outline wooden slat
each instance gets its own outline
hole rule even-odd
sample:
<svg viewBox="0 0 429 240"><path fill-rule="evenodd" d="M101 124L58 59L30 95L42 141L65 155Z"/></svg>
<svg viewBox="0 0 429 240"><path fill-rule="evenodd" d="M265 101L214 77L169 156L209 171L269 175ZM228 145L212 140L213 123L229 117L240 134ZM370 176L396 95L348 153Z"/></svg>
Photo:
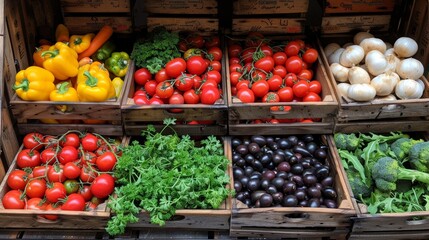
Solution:
<svg viewBox="0 0 429 240"><path fill-rule="evenodd" d="M375 232L368 233L364 232L358 233L354 233L352 232L349 236L348 240L369 240L390 239L394 240L411 239L428 239L429 237L429 231L425 230L427 231L401 231Z"/></svg>
<svg viewBox="0 0 429 240"><path fill-rule="evenodd" d="M186 32L197 32L204 35L209 34L217 34L219 27L219 20L215 18L172 18L164 17L166 18L156 17L147 17L147 28L149 32L155 28L160 26L164 26L167 30L175 32L183 31Z"/></svg>
<svg viewBox="0 0 429 240"><path fill-rule="evenodd" d="M350 229L344 228L328 229L313 229L309 228L305 229L268 229L260 228L254 227L256 228L243 229L239 229L231 228L229 236L239 238L247 237L251 239L255 238L258 239L266 239L264 238L273 239L281 239L286 236L292 239L320 239L318 240L327 239L335 239L342 240L346 239Z"/></svg>
<svg viewBox="0 0 429 240"><path fill-rule="evenodd" d="M145 2L144 8L145 12L152 14L218 14L218 1L214 0L164 0L154 1L156 0L150 0Z"/></svg>
<svg viewBox="0 0 429 240"><path fill-rule="evenodd" d="M83 2L85 1L65 0L60 0L61 6L64 13L122 13L131 13L131 7L130 0L103 0L91 1Z"/></svg>
<svg viewBox="0 0 429 240"><path fill-rule="evenodd" d="M19 1L5 1L5 17L6 23L5 27L7 27L8 35L11 40L11 44L13 52L14 59L17 61L19 69L26 68L28 65L28 58L26 46L26 34L24 30L23 23L21 17L22 15L20 11Z"/></svg>
<svg viewBox="0 0 429 240"><path fill-rule="evenodd" d="M270 14L280 14L301 13L306 13L308 9L309 1L307 0L286 0L274 1L252 0L234 0L233 3L233 14L238 15L247 15Z"/></svg>
<svg viewBox="0 0 429 240"><path fill-rule="evenodd" d="M243 35L249 32L260 32L264 34L270 35L275 34L298 34L304 32L304 27L305 19L301 18L233 18L232 23L232 34Z"/></svg>
<svg viewBox="0 0 429 240"><path fill-rule="evenodd" d="M0 19L0 36L4 36L5 32L5 19L6 18L2 17ZM4 13L5 12L4 9L5 5L4 7L4 1L5 0L1 1L0 6L0 16L5 16Z"/></svg>
<svg viewBox="0 0 429 240"><path fill-rule="evenodd" d="M324 17L322 18L321 31L322 34L347 33L359 30L365 31L370 30L374 32L382 32L382 31L386 32L389 28L390 20L392 15L364 15L362 16L356 16Z"/></svg>
<svg viewBox="0 0 429 240"><path fill-rule="evenodd" d="M49 231L44 230L46 231L25 231L23 234L21 239L77 239L75 240L82 239L96 239L99 234L99 233L91 231L87 232L88 231L55 231L47 230Z"/></svg>
<svg viewBox="0 0 429 240"><path fill-rule="evenodd" d="M63 134L65 129L70 129L77 130L83 132L94 132L102 135L111 136L123 136L124 132L123 127L121 121L117 122L112 122L112 124L54 124L32 123L17 123L17 130L20 135L24 135L28 133L35 132L41 132L46 134L55 135L59 135Z"/></svg>
<svg viewBox="0 0 429 240"><path fill-rule="evenodd" d="M349 13L372 12L392 12L394 8L395 4L395 0L369 0L371 1L366 0L362 1L350 0L327 0L326 3L325 13L331 14L334 13Z"/></svg>
<svg viewBox="0 0 429 240"><path fill-rule="evenodd" d="M4 52L3 57L3 62L2 75L1 75L3 79L2 87L4 87L5 91L2 91L7 97L9 100L14 95L14 91L12 88L15 82L15 76L17 72L16 67L15 59L12 48L11 39L7 30L7 26L5 26L6 28L6 34L3 39L4 43L4 49L3 47Z"/></svg>
<svg viewBox="0 0 429 240"><path fill-rule="evenodd" d="M104 25L108 25L112 27L115 33L122 33L127 34L132 33L132 18L129 16L113 16L109 15L101 16L82 16L64 16L64 23L69 29L69 31L75 34L83 34L93 32L98 32Z"/></svg>
<svg viewBox="0 0 429 240"><path fill-rule="evenodd" d="M398 119L388 120L368 121L362 120L364 121L337 122L335 124L335 128L334 132L349 133L356 133L358 132L367 133L371 132L376 133L381 133L388 132L393 130L398 131L408 132L413 131L427 131L429 124L429 120L418 118L413 118L409 119Z"/></svg>
<svg viewBox="0 0 429 240"><path fill-rule="evenodd" d="M5 157L7 166L4 168L8 168L12 163L18 151L19 147L19 145L17 137L14 128L14 126L10 117L9 111L3 106L2 109L1 113L2 125L1 133L2 151Z"/></svg>

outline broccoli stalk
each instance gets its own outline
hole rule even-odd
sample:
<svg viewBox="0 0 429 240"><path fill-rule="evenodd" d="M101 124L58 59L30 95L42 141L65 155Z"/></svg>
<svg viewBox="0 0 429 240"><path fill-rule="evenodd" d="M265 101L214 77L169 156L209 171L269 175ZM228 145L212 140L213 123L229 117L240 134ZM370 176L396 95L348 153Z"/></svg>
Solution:
<svg viewBox="0 0 429 240"><path fill-rule="evenodd" d="M409 169L404 168L399 165L398 161L390 157L382 157L375 163L372 169L372 177L375 182L377 188L382 191L387 192L396 190L396 182L399 180L403 180L418 181L424 183L429 184L429 174L420 171Z"/></svg>
<svg viewBox="0 0 429 240"><path fill-rule="evenodd" d="M429 173L429 142L421 142L412 146L409 152L409 158L411 165L412 168L419 171L427 173Z"/></svg>

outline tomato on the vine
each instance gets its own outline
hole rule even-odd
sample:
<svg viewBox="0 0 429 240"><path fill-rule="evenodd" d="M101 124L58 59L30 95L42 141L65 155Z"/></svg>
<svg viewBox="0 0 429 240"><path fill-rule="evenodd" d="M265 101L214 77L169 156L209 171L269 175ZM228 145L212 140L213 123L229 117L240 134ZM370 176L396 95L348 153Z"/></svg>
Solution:
<svg viewBox="0 0 429 240"><path fill-rule="evenodd" d="M243 49L242 48L239 44L233 44L228 47L228 54L229 58L238 57L239 57L239 56Z"/></svg>
<svg viewBox="0 0 429 240"><path fill-rule="evenodd" d="M270 56L266 56L256 61L254 65L256 68L261 69L266 72L271 72L274 67L275 63L274 64L274 59Z"/></svg>
<svg viewBox="0 0 429 240"><path fill-rule="evenodd" d="M222 58L222 50L218 47L213 47L209 49L208 50L208 54L214 58L211 60L220 61Z"/></svg>
<svg viewBox="0 0 429 240"><path fill-rule="evenodd" d="M39 150L43 147L42 143L44 138L42 134L34 132L30 133L28 133L24 136L23 141L23 146L28 149L32 149Z"/></svg>
<svg viewBox="0 0 429 240"><path fill-rule="evenodd" d="M145 85L146 82L152 79L152 75L148 69L146 68L140 68L134 72L134 81L139 85Z"/></svg>
<svg viewBox="0 0 429 240"><path fill-rule="evenodd" d="M221 78L222 80L221 74L217 71L213 70L209 70L211 71L208 71L204 74L202 78L204 79L202 80L215 80L219 85L221 82Z"/></svg>
<svg viewBox="0 0 429 240"><path fill-rule="evenodd" d="M17 154L16 159L17 165L19 168L34 167L40 165L41 161L40 159L40 155L39 151L30 149L23 149Z"/></svg>
<svg viewBox="0 0 429 240"><path fill-rule="evenodd" d="M175 81L174 85L178 90L183 91L183 92L188 90L194 87L194 82L193 75L189 74L183 74L179 76L178 76Z"/></svg>
<svg viewBox="0 0 429 240"><path fill-rule="evenodd" d="M25 187L29 179L29 174L24 171L20 169L14 169L9 175L7 178L7 184L11 189L18 190L24 190Z"/></svg>
<svg viewBox="0 0 429 240"><path fill-rule="evenodd" d="M271 47L267 45L263 45L260 47L260 51L262 51L262 53L266 56L273 56L273 51Z"/></svg>
<svg viewBox="0 0 429 240"><path fill-rule="evenodd" d="M97 157L96 161L96 165L100 171L106 172L109 171L113 170L114 167L117 161L115 154L112 152L106 152L101 155Z"/></svg>
<svg viewBox="0 0 429 240"><path fill-rule="evenodd" d="M212 36L206 40L204 46L208 49L212 47L219 47L220 45L220 40L219 36Z"/></svg>
<svg viewBox="0 0 429 240"><path fill-rule="evenodd" d="M75 147L69 146L64 146L60 151L58 155L58 159L61 164L66 164L66 163L75 161L79 158L79 154L77 149Z"/></svg>
<svg viewBox="0 0 429 240"><path fill-rule="evenodd" d="M231 86L236 86L236 85L239 81L242 76L242 73L238 72L231 72L230 75L230 80Z"/></svg>
<svg viewBox="0 0 429 240"><path fill-rule="evenodd" d="M55 182L51 184L48 184L48 186L45 191L45 195L47 200L52 203L56 203L57 202L61 199L65 198L66 196L67 195L65 185L64 187L63 183L57 182Z"/></svg>
<svg viewBox="0 0 429 240"><path fill-rule="evenodd" d="M286 61L286 62L285 66L288 73L293 73L298 74L302 69L302 59L298 56L290 56Z"/></svg>
<svg viewBox="0 0 429 240"><path fill-rule="evenodd" d="M255 96L255 97L260 98L264 96L264 95L268 93L269 89L269 85L267 81L265 80L258 80L252 84L251 89L253 92Z"/></svg>
<svg viewBox="0 0 429 240"><path fill-rule="evenodd" d="M294 84L292 88L293 90L294 96L301 98L305 96L309 93L309 85L307 81L305 80L299 80L298 82Z"/></svg>
<svg viewBox="0 0 429 240"><path fill-rule="evenodd" d="M286 63L287 57L286 53L284 52L277 52L273 54L273 58L275 63L275 65L284 65Z"/></svg>
<svg viewBox="0 0 429 240"><path fill-rule="evenodd" d="M113 191L115 186L115 181L113 177L109 174L104 173L96 177L94 181L92 183L90 188L93 195L98 198L105 198L110 195Z"/></svg>
<svg viewBox="0 0 429 240"><path fill-rule="evenodd" d="M270 76L272 77L268 79L267 82L269 85L269 90L272 91L277 91L282 86L283 82L283 80L281 76L277 75L273 74L275 75Z"/></svg>
<svg viewBox="0 0 429 240"><path fill-rule="evenodd" d="M237 90L239 90L243 88L245 89L249 89L250 82L249 80L245 80L243 79L239 81L236 85Z"/></svg>
<svg viewBox="0 0 429 240"><path fill-rule="evenodd" d="M25 192L28 197L31 198L43 198L46 188L46 181L43 179L31 179L27 184L25 188Z"/></svg>
<svg viewBox="0 0 429 240"><path fill-rule="evenodd" d="M73 194L68 195L65 202L63 204L61 208L62 210L79 211L83 211L85 208L85 200L81 195L76 193L71 193Z"/></svg>
<svg viewBox="0 0 429 240"><path fill-rule="evenodd" d="M173 95L174 89L170 82L167 81L165 82L158 83L157 87L156 88L156 93L160 98L164 98L167 99Z"/></svg>
<svg viewBox="0 0 429 240"><path fill-rule="evenodd" d="M189 58L188 58L186 62L186 69L189 74L191 74L200 75L206 71L207 67L207 65L203 57L199 56L193 56Z"/></svg>
<svg viewBox="0 0 429 240"><path fill-rule="evenodd" d="M67 195L78 192L79 188L79 182L75 179L67 179L63 184L65 188L66 192Z"/></svg>
<svg viewBox="0 0 429 240"><path fill-rule="evenodd" d="M302 56L303 61L310 64L316 62L318 58L318 52L317 50L313 48L310 48L306 50Z"/></svg>
<svg viewBox="0 0 429 240"><path fill-rule="evenodd" d="M65 175L64 177L63 165L61 164L55 164L52 166L53 167L48 169L48 174L47 174L49 182L64 182L66 179Z"/></svg>
<svg viewBox="0 0 429 240"><path fill-rule="evenodd" d="M93 170L91 167L87 166L83 166L81 170L80 179L84 182L92 182L98 174L94 171Z"/></svg>
<svg viewBox="0 0 429 240"><path fill-rule="evenodd" d="M251 103L255 101L255 97L254 93L251 89L242 87L244 88L238 89L237 96L241 101L241 102L246 103Z"/></svg>
<svg viewBox="0 0 429 240"><path fill-rule="evenodd" d="M32 178L46 177L49 170L49 169L53 167L50 165L41 165L33 168L32 173Z"/></svg>
<svg viewBox="0 0 429 240"><path fill-rule="evenodd" d="M80 140L79 136L75 133L69 133L65 135L63 139L60 139L60 146L64 147L65 146L74 146L72 147L78 148L80 145Z"/></svg>
<svg viewBox="0 0 429 240"><path fill-rule="evenodd" d="M165 69L167 76L171 77L169 78L174 78L178 77L181 73L186 71L186 61L182 58L178 57L180 58L175 58L171 60L165 65Z"/></svg>
<svg viewBox="0 0 429 240"><path fill-rule="evenodd" d="M94 164L95 164L97 156L94 152L85 151L85 153L84 151L80 159L80 160L83 165Z"/></svg>
<svg viewBox="0 0 429 240"><path fill-rule="evenodd" d="M220 92L218 88L216 87L204 87L201 92L200 101L204 104L209 104L211 105L215 103L220 97Z"/></svg>
<svg viewBox="0 0 429 240"><path fill-rule="evenodd" d="M200 102L200 98L198 94L197 95L194 89L191 89L183 93L184 101L187 104L196 104Z"/></svg>
<svg viewBox="0 0 429 240"><path fill-rule="evenodd" d="M50 148L45 148L40 154L40 159L42 164L46 164L53 165L56 160L55 158L56 154L56 150L52 147L48 147Z"/></svg>
<svg viewBox="0 0 429 240"><path fill-rule="evenodd" d="M65 164L63 168L64 174L65 177L69 179L74 179L79 177L80 176L81 168L74 162L69 162Z"/></svg>
<svg viewBox="0 0 429 240"><path fill-rule="evenodd" d="M93 152L94 151L99 147L100 143L99 138L93 134L91 133L86 133L84 137L81 139L82 149L85 151Z"/></svg>
<svg viewBox="0 0 429 240"><path fill-rule="evenodd" d="M186 38L187 47L188 46L190 48L202 48L204 46L205 42L204 38L200 35L191 35Z"/></svg>
<svg viewBox="0 0 429 240"><path fill-rule="evenodd" d="M147 96L143 95L134 95L133 100L136 105L145 105L149 104L149 100Z"/></svg>
<svg viewBox="0 0 429 240"><path fill-rule="evenodd" d="M169 78L166 72L165 68L162 68L162 69L158 71L155 75L155 81L158 83L163 82L169 79Z"/></svg>
<svg viewBox="0 0 429 240"><path fill-rule="evenodd" d="M273 92L268 92L264 97L263 95L262 102L266 103L279 102L280 100L280 99L277 93Z"/></svg>
<svg viewBox="0 0 429 240"><path fill-rule="evenodd" d="M318 80L314 80L309 82L309 91L312 92L317 93L315 94L320 94L322 90L322 86L320 82Z"/></svg>
<svg viewBox="0 0 429 240"><path fill-rule="evenodd" d="M214 61L210 61L209 67L208 69L220 72L222 70L222 66L220 62L221 61L212 60Z"/></svg>
<svg viewBox="0 0 429 240"><path fill-rule="evenodd" d="M25 198L21 198L22 192L19 190L10 190L3 196L2 201L3 207L6 209L24 209L26 205Z"/></svg>
<svg viewBox="0 0 429 240"><path fill-rule="evenodd" d="M90 201L93 196L93 195L90 189L90 185L83 185L82 187L81 185L78 191L78 193L82 195L84 197L85 201Z"/></svg>
<svg viewBox="0 0 429 240"><path fill-rule="evenodd" d="M299 42L295 41L291 41L285 46L284 50L288 58L289 57L296 56L298 55L301 48L301 46Z"/></svg>
<svg viewBox="0 0 429 240"><path fill-rule="evenodd" d="M293 89L291 87L287 86L278 90L277 93L279 96L281 102L289 102L293 101L294 97Z"/></svg>
<svg viewBox="0 0 429 240"><path fill-rule="evenodd" d="M43 201L42 198L38 197L35 197L28 199L26 204L25 209L32 210L45 210L46 205Z"/></svg>
<svg viewBox="0 0 429 240"><path fill-rule="evenodd" d="M308 92L303 98L303 102L317 102L321 101L321 97L316 93L312 92Z"/></svg>
<svg viewBox="0 0 429 240"><path fill-rule="evenodd" d="M313 77L313 72L311 70L307 69L303 69L298 73L297 77L300 79L310 81Z"/></svg>

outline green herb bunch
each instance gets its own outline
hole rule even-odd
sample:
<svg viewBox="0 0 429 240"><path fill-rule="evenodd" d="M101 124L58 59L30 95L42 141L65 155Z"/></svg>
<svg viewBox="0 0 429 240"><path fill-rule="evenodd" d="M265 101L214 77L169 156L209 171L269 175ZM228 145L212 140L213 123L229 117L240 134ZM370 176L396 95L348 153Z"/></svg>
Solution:
<svg viewBox="0 0 429 240"><path fill-rule="evenodd" d="M179 41L179 37L177 33L170 32L163 27L158 27L148 34L147 38L135 42L131 54L131 59L133 59L137 67L144 67L148 69L152 74L156 73L164 67L166 63L174 58L182 56L177 46Z"/></svg>
<svg viewBox="0 0 429 240"><path fill-rule="evenodd" d="M109 206L114 213L107 226L107 232L112 235L122 234L128 223L138 222L137 215L143 210L147 211L150 216L151 223L162 225L175 214L176 209L218 209L231 192L226 186L229 182L227 171L229 161L223 153L223 145L216 137L210 136L200 142L199 146L187 135L179 137L176 133L169 135L162 135L163 131L175 123L174 119L164 119L165 128L158 133L152 125L143 131L142 135L145 139L144 145L136 140L124 148L123 153L116 164L114 175L117 179L117 186L115 192L116 197L112 197L109 202Z"/></svg>

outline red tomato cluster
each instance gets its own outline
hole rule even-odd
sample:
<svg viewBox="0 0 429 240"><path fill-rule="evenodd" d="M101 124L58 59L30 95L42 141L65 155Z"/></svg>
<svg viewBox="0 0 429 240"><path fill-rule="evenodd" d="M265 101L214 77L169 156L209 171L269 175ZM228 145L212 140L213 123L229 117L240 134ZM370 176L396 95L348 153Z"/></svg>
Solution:
<svg viewBox="0 0 429 240"><path fill-rule="evenodd" d="M165 67L153 75L145 68L138 69L134 74L134 79L137 86L133 96L133 99L136 105L157 104L206 104L213 105L221 96L221 65L222 53L218 37L212 37L209 39L205 39L201 36L197 35L192 35L179 42L178 47L182 53L182 57L173 59L166 64Z"/></svg>
<svg viewBox="0 0 429 240"><path fill-rule="evenodd" d="M5 209L61 210L69 210L78 211L93 210L109 196L114 191L115 181L111 174L116 164L117 158L121 153L119 145L111 143L100 135L89 133L83 134L78 132L70 131L61 136L44 135L39 133L28 133L23 139L23 148L18 153L16 159L17 168L12 171L7 177L7 184L10 189L2 198L2 204ZM51 215L43 215L46 219L55 220L59 216Z"/></svg>
<svg viewBox="0 0 429 240"><path fill-rule="evenodd" d="M319 81L313 78L313 72L312 65L318 60L318 54L317 50L305 44L303 40L297 39L290 41L285 45L270 46L264 39L262 35L250 34L244 42L231 42L228 47L230 79L232 95L240 99L243 103L262 102L272 103L279 102L293 102L297 101L310 102L321 101L321 95L322 87Z"/></svg>

